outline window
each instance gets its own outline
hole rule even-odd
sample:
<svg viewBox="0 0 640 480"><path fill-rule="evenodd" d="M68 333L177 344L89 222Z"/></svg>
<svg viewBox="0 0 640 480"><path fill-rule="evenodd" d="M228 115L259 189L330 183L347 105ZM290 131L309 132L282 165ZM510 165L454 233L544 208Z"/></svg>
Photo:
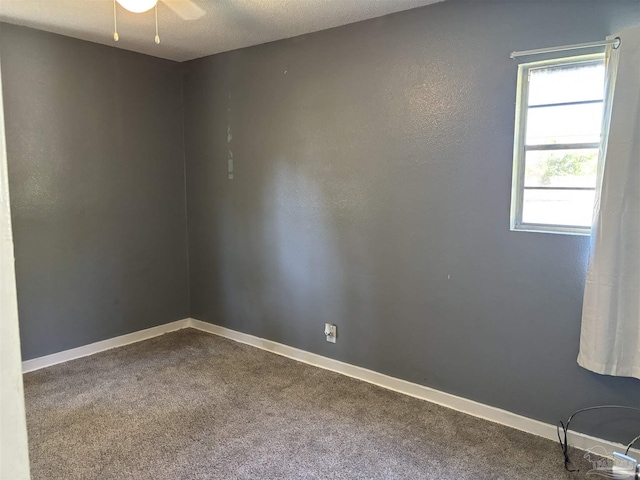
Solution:
<svg viewBox="0 0 640 480"><path fill-rule="evenodd" d="M519 65L511 217L511 230L575 233L590 233L598 167L605 92L605 62L603 54L599 54L524 64Z"/></svg>

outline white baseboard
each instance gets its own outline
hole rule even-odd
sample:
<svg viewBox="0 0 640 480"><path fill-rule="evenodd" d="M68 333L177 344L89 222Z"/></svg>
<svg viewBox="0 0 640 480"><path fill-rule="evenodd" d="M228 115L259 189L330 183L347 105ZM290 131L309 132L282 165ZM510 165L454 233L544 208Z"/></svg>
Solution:
<svg viewBox="0 0 640 480"><path fill-rule="evenodd" d="M180 320L124 335L102 341L29 360L22 362L22 369L23 373L30 372L85 356L148 339L172 331L189 327L190 319Z"/></svg>
<svg viewBox="0 0 640 480"><path fill-rule="evenodd" d="M556 427L552 425L504 410L380 373L275 342L191 318L188 318L80 347L22 362L23 373L29 372L114 348L145 340L169 332L185 328L192 328L230 339L314 366L335 372L391 390L506 426L552 440L557 441ZM602 447L609 453L614 451L623 452L626 446L576 432L569 432L569 445L582 450L601 449L595 453L602 453ZM630 449L635 458L640 458L640 449Z"/></svg>
<svg viewBox="0 0 640 480"><path fill-rule="evenodd" d="M526 417L501 409L400 379L282 344L191 318L187 321L189 327L227 338L305 363L377 385L384 388L427 401L474 416L552 440L557 441L556 426ZM576 432L569 432L569 445L582 450L591 450L595 447L601 449L595 453L603 454L601 447L610 453L614 451L624 452L626 446ZM640 458L640 450L630 449L636 458Z"/></svg>

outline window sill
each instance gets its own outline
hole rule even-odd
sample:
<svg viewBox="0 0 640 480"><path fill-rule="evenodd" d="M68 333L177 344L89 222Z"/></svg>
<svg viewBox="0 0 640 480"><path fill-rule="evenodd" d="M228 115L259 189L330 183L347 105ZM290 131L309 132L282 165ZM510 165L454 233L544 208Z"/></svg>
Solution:
<svg viewBox="0 0 640 480"><path fill-rule="evenodd" d="M514 226L509 229L514 232L541 233L547 233L565 235L573 235L590 237L591 233L591 228L572 227L547 225L527 224L523 224Z"/></svg>

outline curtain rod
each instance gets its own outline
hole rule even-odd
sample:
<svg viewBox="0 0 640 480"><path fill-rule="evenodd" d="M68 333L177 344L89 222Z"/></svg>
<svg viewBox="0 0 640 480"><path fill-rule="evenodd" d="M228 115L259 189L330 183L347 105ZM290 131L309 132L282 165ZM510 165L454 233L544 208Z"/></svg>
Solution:
<svg viewBox="0 0 640 480"><path fill-rule="evenodd" d="M554 47L543 48L539 49L520 51L512 51L509 57L513 59L517 57L533 55L563 51L568 50L583 49L592 47L596 47L612 45L614 49L619 48L621 41L619 37L614 38L616 39L600 41L577 44Z"/></svg>

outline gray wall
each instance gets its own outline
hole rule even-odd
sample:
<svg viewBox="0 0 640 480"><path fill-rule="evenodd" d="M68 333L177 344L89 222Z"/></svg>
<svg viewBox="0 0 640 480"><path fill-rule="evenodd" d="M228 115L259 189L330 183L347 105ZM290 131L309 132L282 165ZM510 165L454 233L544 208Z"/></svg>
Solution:
<svg viewBox="0 0 640 480"><path fill-rule="evenodd" d="M517 63L509 58L509 51L601 39L625 26L640 22L640 5L637 1L551 2L449 2L309 35L184 63L185 142L188 198L191 311L193 317L287 344L552 423L580 407L610 402L640 406L640 381L600 376L581 369L576 363L588 237L508 231ZM629 441L640 429L640 416L594 415L574 421L576 429L619 441ZM322 334L324 322L335 322L340 332L337 345L327 343ZM227 179L229 152L234 157L234 180Z"/></svg>
<svg viewBox="0 0 640 480"><path fill-rule="evenodd" d="M12 216L15 246L21 341L25 360L180 319L189 316L181 86L180 67L177 63L2 23L0 35Z"/></svg>

